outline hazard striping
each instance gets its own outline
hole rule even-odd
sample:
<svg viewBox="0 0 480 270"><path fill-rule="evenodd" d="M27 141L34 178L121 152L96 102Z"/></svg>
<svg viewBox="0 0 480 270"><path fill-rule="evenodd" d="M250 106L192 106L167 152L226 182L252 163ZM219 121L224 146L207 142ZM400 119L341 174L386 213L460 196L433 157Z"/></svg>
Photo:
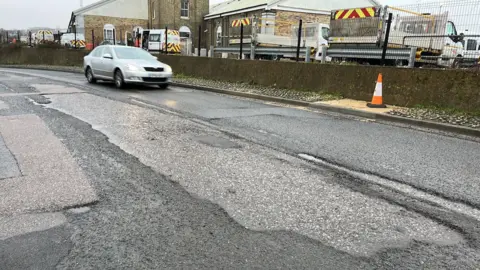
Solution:
<svg viewBox="0 0 480 270"><path fill-rule="evenodd" d="M374 17L378 17L379 15L378 9L375 7L369 7L367 8L358 8L354 9L338 10L333 12L332 15L332 19L335 20L344 19L365 18Z"/></svg>
<svg viewBox="0 0 480 270"><path fill-rule="evenodd" d="M249 18L243 18L241 19L237 19L232 21L232 27L238 27L242 25L245 26L247 26L251 24L251 22Z"/></svg>
<svg viewBox="0 0 480 270"><path fill-rule="evenodd" d="M442 198L436 196L420 190L412 186L391 180L382 177L356 171L329 162L305 153L297 154L300 158L319 165L324 166L337 171L348 174L360 180L376 184L382 187L387 188L419 200L425 201L431 204L440 206L448 210L468 216L480 221L480 210L462 203L455 202Z"/></svg>

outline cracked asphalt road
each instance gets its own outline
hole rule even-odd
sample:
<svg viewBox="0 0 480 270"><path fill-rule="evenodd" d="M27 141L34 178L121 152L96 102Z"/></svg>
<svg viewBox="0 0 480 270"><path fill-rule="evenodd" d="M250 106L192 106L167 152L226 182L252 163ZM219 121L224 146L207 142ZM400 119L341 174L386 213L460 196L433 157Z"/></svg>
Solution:
<svg viewBox="0 0 480 270"><path fill-rule="evenodd" d="M480 265L478 219L403 193L360 180L331 168L310 163L297 157L297 153L309 153L351 169L369 172L409 184L444 198L476 206L477 166L453 168L463 162L471 165L479 154L477 141L376 123L366 123L353 118L277 106L249 100L179 88L166 91L140 87L119 91L107 84L87 85L81 75L47 71L0 71L0 132L3 119L37 116L55 137L53 144L61 143L74 161L73 170L78 179L87 178L95 193L88 202L70 203L60 207L42 207L39 211L51 215L50 222L44 221L30 211L0 216L0 229L22 224L20 232L7 233L0 241L0 258L7 269L32 268L39 262L47 269L111 269L206 268L389 269L474 269ZM4 144L12 154L0 158L8 169L20 150L13 147L18 140L10 134ZM70 183L71 188L84 187L78 194L90 194L83 181ZM31 256L23 258L17 253L21 250L30 250ZM433 159L419 158L435 153L430 147L438 149ZM375 141L388 144L370 150ZM29 169L33 165L19 160L19 165ZM12 251L11 243L18 243L22 247ZM12 202L3 200L0 204L8 206ZM86 204L87 208L68 210ZM456 148L456 153L442 153ZM10 169L9 176L17 172Z"/></svg>

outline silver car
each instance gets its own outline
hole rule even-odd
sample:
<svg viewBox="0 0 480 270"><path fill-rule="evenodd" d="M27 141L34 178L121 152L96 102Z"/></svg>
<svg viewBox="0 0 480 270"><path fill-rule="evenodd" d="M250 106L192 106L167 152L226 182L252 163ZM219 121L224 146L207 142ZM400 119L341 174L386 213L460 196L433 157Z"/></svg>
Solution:
<svg viewBox="0 0 480 270"><path fill-rule="evenodd" d="M89 55L84 57L84 69L85 75L89 83L94 83L98 80L114 81L117 88L121 88L128 84L134 84L157 85L162 89L166 89L170 83L173 75L171 67L158 61L156 57L141 49L134 47L107 45L96 47Z"/></svg>

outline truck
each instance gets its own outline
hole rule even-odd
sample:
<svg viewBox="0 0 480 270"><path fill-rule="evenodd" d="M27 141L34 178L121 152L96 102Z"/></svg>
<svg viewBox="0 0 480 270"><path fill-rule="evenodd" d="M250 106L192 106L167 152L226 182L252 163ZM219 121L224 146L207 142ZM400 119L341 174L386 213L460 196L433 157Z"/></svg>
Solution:
<svg viewBox="0 0 480 270"><path fill-rule="evenodd" d="M180 35L179 31L167 29L167 38L165 35L165 29L145 29L140 33L136 33L137 37L141 41L140 43L142 48L152 53L157 53L164 52L166 47L167 53L181 53Z"/></svg>
<svg viewBox="0 0 480 270"><path fill-rule="evenodd" d="M250 57L251 51L245 48L249 45L255 47L255 59L275 60L286 59L293 59L297 57L295 51L298 45L298 38L299 28L298 21L279 21L273 18L253 18L251 26L251 35L244 35L243 42L244 49L243 52L247 58ZM311 49L310 53L313 58L317 60L321 60L321 46L328 46L328 41L329 27L327 24L312 22L302 24L301 41L300 45L303 49L308 47ZM239 36L229 36L229 47L238 47L241 42ZM306 54L302 53L299 58L305 58Z"/></svg>
<svg viewBox="0 0 480 270"><path fill-rule="evenodd" d="M373 59L363 58L361 52L373 48L383 48L386 37L389 14L392 13L392 18L387 48L416 48L415 65L423 65L427 64L446 67L457 67L462 61L464 50L462 44L463 34L458 34L454 22L449 20L448 12L436 14L420 13L390 6L375 6L370 7L335 10L331 12L329 44L329 48L338 48L349 49L350 56L332 60L342 60L364 62L371 64L377 64L381 59ZM406 65L405 60L389 61L388 63L394 65ZM355 51L360 52L355 55Z"/></svg>
<svg viewBox="0 0 480 270"><path fill-rule="evenodd" d="M311 48L311 54L314 54L314 60L321 60L321 46L328 46L329 28L328 24L318 23L307 23L303 25L302 30L301 42L300 44L302 48ZM291 35L287 36L278 35L266 33L252 34L254 38L252 42L256 48L263 48L261 47L270 48L274 47L281 48L294 48L298 46L298 41L299 25L291 25ZM285 54L265 55L261 53L256 53L255 56L260 59L277 59L284 58L291 59L296 58L296 54L288 53L290 54ZM305 58L305 54L301 54L301 58Z"/></svg>

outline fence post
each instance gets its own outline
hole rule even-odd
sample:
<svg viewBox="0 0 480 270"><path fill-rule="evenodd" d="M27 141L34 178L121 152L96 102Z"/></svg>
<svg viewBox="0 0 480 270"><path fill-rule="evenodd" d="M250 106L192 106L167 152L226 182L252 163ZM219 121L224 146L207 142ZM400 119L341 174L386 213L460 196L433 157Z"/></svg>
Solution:
<svg viewBox="0 0 480 270"><path fill-rule="evenodd" d="M45 31L43 31L42 34L42 43L45 44Z"/></svg>
<svg viewBox="0 0 480 270"><path fill-rule="evenodd" d="M250 60L255 60L255 54L257 34L257 27L256 29L257 23L257 19L256 14L253 19L251 24L252 26L251 44L250 53Z"/></svg>
<svg viewBox="0 0 480 270"><path fill-rule="evenodd" d="M296 61L299 62L300 54L300 50L302 35L302 26L303 22L301 18L299 21L298 37L297 48L296 57Z"/></svg>
<svg viewBox="0 0 480 270"><path fill-rule="evenodd" d="M116 30L114 27L113 32L113 44L116 45Z"/></svg>
<svg viewBox="0 0 480 270"><path fill-rule="evenodd" d="M167 54L168 54L168 26L166 26L165 29L165 49L164 53Z"/></svg>
<svg viewBox="0 0 480 270"><path fill-rule="evenodd" d="M91 32L92 34L92 51L95 47L95 37L94 30L93 28Z"/></svg>
<svg viewBox="0 0 480 270"><path fill-rule="evenodd" d="M21 31L17 31L17 42L20 43L21 43L20 32Z"/></svg>
<svg viewBox="0 0 480 270"><path fill-rule="evenodd" d="M321 54L322 52L321 59L321 63L324 64L326 63L327 51L327 46L322 46L321 49Z"/></svg>
<svg viewBox="0 0 480 270"><path fill-rule="evenodd" d="M384 43L383 46L382 57L381 64L384 65L385 65L385 61L386 55L389 39L390 32L392 21L393 14L391 13L389 13L387 22L387 26Z"/></svg>
<svg viewBox="0 0 480 270"><path fill-rule="evenodd" d="M77 48L77 32L76 25L74 25L74 46L76 50Z"/></svg>
<svg viewBox="0 0 480 270"><path fill-rule="evenodd" d="M410 68L414 68L415 64L416 54L417 49L416 47L412 47L410 53L410 55L408 63L408 67Z"/></svg>
<svg viewBox="0 0 480 270"><path fill-rule="evenodd" d="M312 47L308 47L307 45L306 49L305 60L306 63L309 63L311 59L311 51Z"/></svg>
<svg viewBox="0 0 480 270"><path fill-rule="evenodd" d="M201 54L201 41L202 31L202 27L203 26L199 25L198 41L198 56L202 55Z"/></svg>
<svg viewBox="0 0 480 270"><path fill-rule="evenodd" d="M29 33L29 46L32 47L32 34L30 30Z"/></svg>
<svg viewBox="0 0 480 270"><path fill-rule="evenodd" d="M139 33L139 28L137 28L137 30L135 34L135 38L134 45L136 48L138 43L138 47L143 49L143 40L139 39L140 31ZM148 49L148 45L147 46L147 51ZM148 44L148 40L147 43Z"/></svg>
<svg viewBox="0 0 480 270"><path fill-rule="evenodd" d="M240 60L244 59L243 58L243 41L244 27L243 22L241 22L240 31Z"/></svg>

